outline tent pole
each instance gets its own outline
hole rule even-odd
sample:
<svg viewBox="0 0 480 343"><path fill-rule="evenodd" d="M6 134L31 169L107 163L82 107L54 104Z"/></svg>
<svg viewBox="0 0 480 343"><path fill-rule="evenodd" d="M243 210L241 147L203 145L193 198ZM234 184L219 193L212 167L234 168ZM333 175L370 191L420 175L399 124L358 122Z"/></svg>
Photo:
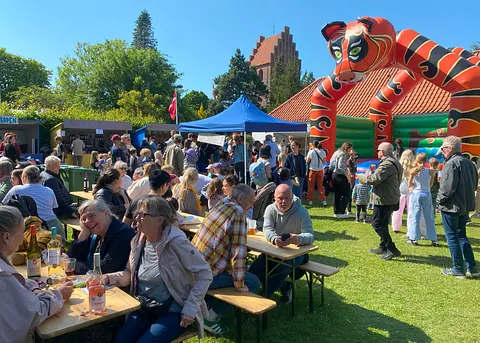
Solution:
<svg viewBox="0 0 480 343"><path fill-rule="evenodd" d="M308 145L307 146L308 135L307 137L308 133L306 131L305 134L305 158L307 155L308 151L307 147Z"/></svg>
<svg viewBox="0 0 480 343"><path fill-rule="evenodd" d="M247 158L248 160L247 151L247 135L245 130L244 132L244 183L247 184Z"/></svg>

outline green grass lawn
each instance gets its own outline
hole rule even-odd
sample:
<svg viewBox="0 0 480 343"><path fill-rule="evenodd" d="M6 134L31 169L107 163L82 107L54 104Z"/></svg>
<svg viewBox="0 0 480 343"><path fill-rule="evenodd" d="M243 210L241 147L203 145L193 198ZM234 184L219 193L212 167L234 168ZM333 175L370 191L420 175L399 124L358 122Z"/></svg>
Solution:
<svg viewBox="0 0 480 343"><path fill-rule="evenodd" d="M421 241L419 246L410 246L402 237L406 230L404 225L401 233L392 237L403 255L390 261L381 261L378 256L369 253L369 248L378 246L379 239L370 224L356 223L352 220L334 220L332 207L322 208L316 206L309 208L315 232L315 243L320 248L311 256L311 260L339 267L341 271L333 277L326 279L325 306L320 309L320 289L317 285L314 290L316 313L310 313L308 309L308 288L305 277L297 282L297 316L290 319L290 305L280 304L269 313L269 325L262 337L263 342L444 342L480 342L480 280L460 280L442 275L441 267L451 267L451 261L439 215L435 218L440 247L431 247L429 241ZM480 221L476 220L466 229L478 261L480 260ZM233 319L229 317L232 331L224 337L215 337L207 333L202 342L235 342ZM255 320L247 320L244 325L244 342L255 342Z"/></svg>

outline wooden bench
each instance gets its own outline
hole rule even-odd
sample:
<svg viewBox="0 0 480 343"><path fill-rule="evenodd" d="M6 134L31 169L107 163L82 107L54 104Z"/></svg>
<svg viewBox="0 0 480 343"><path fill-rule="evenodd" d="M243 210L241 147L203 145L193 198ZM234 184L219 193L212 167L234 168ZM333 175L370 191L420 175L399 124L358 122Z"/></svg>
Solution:
<svg viewBox="0 0 480 343"><path fill-rule="evenodd" d="M252 264L261 254L261 253L256 251L250 250L247 253L247 261L251 262Z"/></svg>
<svg viewBox="0 0 480 343"><path fill-rule="evenodd" d="M261 325L260 316L264 313L276 307L276 302L251 292L240 292L232 287L230 288L222 288L208 291L207 294L215 298L233 306L235 310L235 319L236 341L238 343L242 343L242 311L257 316L257 342L260 342L260 329Z"/></svg>
<svg viewBox="0 0 480 343"><path fill-rule="evenodd" d="M192 326L189 326L185 332L179 337L173 341L171 342L174 343L182 343L182 342L194 337L197 337L197 329Z"/></svg>
<svg viewBox="0 0 480 343"><path fill-rule="evenodd" d="M62 219L60 220L63 225L64 225L65 229L65 234L67 231L67 227L71 227L73 231L72 232L73 239L77 239L76 238L81 230L81 228L80 223L78 218L65 218L67 219Z"/></svg>
<svg viewBox="0 0 480 343"><path fill-rule="evenodd" d="M339 272L339 268L326 265L312 261L308 261L307 263L299 266L298 269L305 271L306 273L307 282L309 287L309 306L310 312L314 312L313 305L313 282L318 281L321 286L321 308L324 304L324 289L325 277L329 277Z"/></svg>

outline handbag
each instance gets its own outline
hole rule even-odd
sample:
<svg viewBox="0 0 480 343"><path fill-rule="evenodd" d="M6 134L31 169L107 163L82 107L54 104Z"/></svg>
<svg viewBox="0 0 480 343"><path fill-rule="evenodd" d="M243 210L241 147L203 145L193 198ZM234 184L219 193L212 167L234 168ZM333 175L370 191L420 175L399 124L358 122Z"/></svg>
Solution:
<svg viewBox="0 0 480 343"><path fill-rule="evenodd" d="M140 302L141 306L140 311L139 309L140 314L149 320L154 320L160 317L164 314L168 312L174 300L172 296L166 301L161 303L155 300L148 297L137 294L137 289L136 284L138 284L138 271L143 257L144 249L144 245L140 254L140 258L136 268L135 275L135 279L137 279L135 286L135 293L134 297Z"/></svg>

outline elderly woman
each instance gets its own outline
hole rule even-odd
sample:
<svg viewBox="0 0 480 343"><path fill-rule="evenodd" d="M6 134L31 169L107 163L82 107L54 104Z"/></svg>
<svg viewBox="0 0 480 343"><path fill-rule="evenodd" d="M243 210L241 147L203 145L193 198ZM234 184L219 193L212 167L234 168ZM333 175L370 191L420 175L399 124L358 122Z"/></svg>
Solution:
<svg viewBox="0 0 480 343"><path fill-rule="evenodd" d="M124 215L130 203L130 199L125 191L122 187L122 181L120 172L115 169L109 169L99 178L95 187L93 194L95 199L99 199L102 200L109 205L111 212L116 216L121 219Z"/></svg>
<svg viewBox="0 0 480 343"><path fill-rule="evenodd" d="M93 268L93 254L99 251L101 260L101 269L103 273L115 272L123 270L127 263L130 250L130 243L135 233L133 229L113 216L111 211L106 203L101 200L90 200L82 203L79 209L81 231L77 238L72 242L68 255L76 259L75 274L84 274Z"/></svg>
<svg viewBox="0 0 480 343"><path fill-rule="evenodd" d="M179 201L180 211L191 214L197 215L201 215L201 205L196 193L195 186L199 178L197 170L194 168L187 168L184 172L181 182L174 187L173 192L174 197Z"/></svg>
<svg viewBox="0 0 480 343"><path fill-rule="evenodd" d="M131 243L131 250L127 270L102 276L106 285L115 285L121 287L130 286L130 293L138 298L142 304L142 309L130 314L125 325L116 336L116 343L131 342L171 342L181 335L196 318L199 338L203 336L203 320L208 311L204 299L205 295L212 280L212 273L210 268L198 251L194 248L181 230L172 225L175 219L172 209L168 203L161 197L142 198L135 216L137 233ZM148 309L145 305L154 302L160 304L154 309Z"/></svg>
<svg viewBox="0 0 480 343"><path fill-rule="evenodd" d="M130 198L133 200L138 197L146 195L150 192L149 178L152 173L152 171L158 169L155 163L150 162L143 165L143 177L140 179L132 183L132 185L128 188L127 192Z"/></svg>
<svg viewBox="0 0 480 343"><path fill-rule="evenodd" d="M122 182L122 189L127 190L133 182L130 176L128 174L127 176L128 167L127 163L121 161L117 161L114 166L114 168L118 171L119 171Z"/></svg>
<svg viewBox="0 0 480 343"><path fill-rule="evenodd" d="M23 170L21 178L23 185L13 186L3 199L2 203L7 204L15 196L27 196L33 199L37 207L38 216L47 223L48 228L56 227L58 232L62 238L63 243L65 243L65 231L64 227L55 214L53 210L54 208L58 208L58 205L55 194L51 189L42 185L42 179L39 168L35 166L28 166Z"/></svg>
<svg viewBox="0 0 480 343"><path fill-rule="evenodd" d="M73 286L72 282L61 285L56 289L51 291L41 291L38 284L32 280L26 279L16 271L9 261L9 256L18 250L24 238L24 220L19 210L13 207L1 206L0 211L0 300L2 308L0 312L0 342L33 342L33 330L49 317L56 315L62 309L64 300L68 300L73 292Z"/></svg>

